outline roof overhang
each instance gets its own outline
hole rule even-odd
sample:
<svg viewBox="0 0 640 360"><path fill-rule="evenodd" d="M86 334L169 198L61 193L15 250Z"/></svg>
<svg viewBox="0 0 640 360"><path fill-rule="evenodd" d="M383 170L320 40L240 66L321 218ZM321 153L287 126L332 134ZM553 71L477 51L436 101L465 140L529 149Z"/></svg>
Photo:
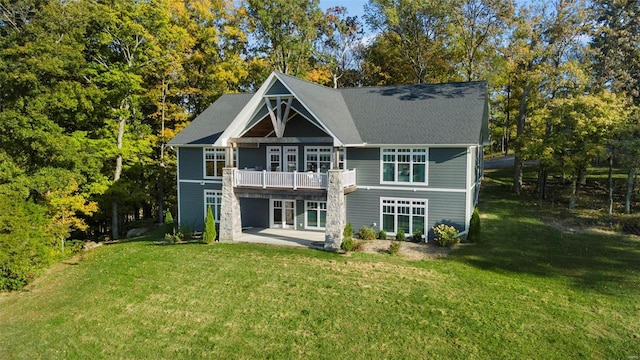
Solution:
<svg viewBox="0 0 640 360"><path fill-rule="evenodd" d="M223 133L219 137L212 146L221 147L225 147L230 145L230 140L240 138L242 133L246 132L252 119L256 116L265 103L265 98L270 99L274 97L273 95L266 95L270 88L278 81L289 91L292 97L296 99L313 118L314 122L333 139L333 145L337 147L345 146L344 144L327 126L322 119L317 116L305 103L305 100L296 94L295 90L290 87L284 79L279 76L277 72L272 72Z"/></svg>

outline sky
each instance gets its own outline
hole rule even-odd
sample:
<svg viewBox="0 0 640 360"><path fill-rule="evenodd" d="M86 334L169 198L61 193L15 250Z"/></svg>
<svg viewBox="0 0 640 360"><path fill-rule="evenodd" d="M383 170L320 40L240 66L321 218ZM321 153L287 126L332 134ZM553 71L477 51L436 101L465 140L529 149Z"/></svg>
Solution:
<svg viewBox="0 0 640 360"><path fill-rule="evenodd" d="M336 0L320 0L320 9L324 12L329 8L339 6L343 6L347 8L347 14L350 16L357 16L360 21L364 22L364 5L368 3L368 0L344 0L340 1Z"/></svg>
<svg viewBox="0 0 640 360"><path fill-rule="evenodd" d="M375 36L375 32L372 32L370 28L365 24L364 15L364 5L368 3L368 0L320 0L320 8L324 13L329 8L339 6L343 6L347 8L347 16L357 16L358 20L363 26L364 31L365 35L363 41L367 43L372 40Z"/></svg>

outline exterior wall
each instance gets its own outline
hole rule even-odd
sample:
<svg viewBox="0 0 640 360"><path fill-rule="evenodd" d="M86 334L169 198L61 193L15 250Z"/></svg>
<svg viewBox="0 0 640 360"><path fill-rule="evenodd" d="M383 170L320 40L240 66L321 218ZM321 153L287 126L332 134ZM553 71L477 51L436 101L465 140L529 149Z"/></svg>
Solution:
<svg viewBox="0 0 640 360"><path fill-rule="evenodd" d="M466 186L467 148L431 148L429 152L429 187L440 188L447 188L464 189Z"/></svg>
<svg viewBox="0 0 640 360"><path fill-rule="evenodd" d="M328 134L299 115L297 115L288 121L285 128L284 137L324 137L329 136Z"/></svg>
<svg viewBox="0 0 640 360"><path fill-rule="evenodd" d="M203 148L178 148L178 154L180 161L178 169L178 178L180 179L199 180L204 178L204 162Z"/></svg>
<svg viewBox="0 0 640 360"><path fill-rule="evenodd" d="M356 168L358 190L346 196L347 218L356 230L362 226L372 226L375 222L377 231L380 227L380 197L422 199L428 199L427 228L442 223L454 225L461 231L466 230L467 215L473 210L467 207L475 205L481 173L477 170L478 152L482 151L481 147L469 148L429 148L428 186L405 184L380 184L380 148L348 148L347 153L347 168ZM221 180L203 180L203 148L178 148L179 156L179 215L181 223L195 230L202 231L204 219L204 190L221 190ZM259 199L241 198L242 226L269 227L269 199ZM266 146L293 146L289 144L262 144L257 148L239 148L239 168L266 169ZM304 229L305 215L304 200L296 200L296 229ZM298 144L298 171L304 171L304 146L331 146L331 144ZM471 188L467 188L467 180L471 180ZM467 174L466 167L470 166L471 174Z"/></svg>
<svg viewBox="0 0 640 360"><path fill-rule="evenodd" d="M427 229L442 222L454 226L460 231L465 231L467 226L467 205L469 192L467 187L468 165L467 148L429 148L428 177L428 185L415 185L410 183L386 184L381 184L381 156L379 148L349 148L347 152L347 160L348 168L357 168L357 191L346 196L347 212L347 221L351 222L355 230L363 226L373 227L379 232L381 225L381 208L380 197L396 198L423 199L428 200L427 211ZM429 238L433 238L433 234L429 230ZM473 158L475 161L475 153L471 153ZM475 165L471 170L474 174Z"/></svg>
<svg viewBox="0 0 640 360"><path fill-rule="evenodd" d="M429 148L428 177L428 188L466 189L467 148ZM348 168L357 168L357 186L379 186L381 182L381 157L379 148L349 148L347 151L347 162ZM391 185L385 184L387 186L394 186L417 187L408 183L404 184ZM416 185L420 187L424 187L424 185Z"/></svg>
<svg viewBox="0 0 640 360"><path fill-rule="evenodd" d="M269 227L269 199L240 198L240 202L242 221L242 227L251 227L264 228Z"/></svg>
<svg viewBox="0 0 640 360"><path fill-rule="evenodd" d="M202 185L196 182L180 182L179 187L179 212L180 224L185 226L192 230L198 231L202 231L203 229L205 215L204 208L204 190L216 190L221 191L222 187L221 182L220 184L206 183Z"/></svg>
<svg viewBox="0 0 640 360"><path fill-rule="evenodd" d="M304 151L305 146L332 146L333 144L329 143L325 143L293 144L279 144L277 143L273 144L260 144L258 148L239 148L238 159L238 169L244 169L246 168L260 170L266 170L267 165L266 152L266 148L269 146L298 146L298 171L304 171L305 154Z"/></svg>
<svg viewBox="0 0 640 360"><path fill-rule="evenodd" d="M455 226L460 231L464 231L466 227L465 211L466 201L466 192L444 192L393 190L358 189L358 190L346 196L347 221L352 223L355 232L362 226L374 227L377 232L381 227L381 210L380 197L400 198L425 199L428 201L427 208L427 218L425 227L430 229L432 226L443 223ZM429 230L429 238L433 239L433 234Z"/></svg>

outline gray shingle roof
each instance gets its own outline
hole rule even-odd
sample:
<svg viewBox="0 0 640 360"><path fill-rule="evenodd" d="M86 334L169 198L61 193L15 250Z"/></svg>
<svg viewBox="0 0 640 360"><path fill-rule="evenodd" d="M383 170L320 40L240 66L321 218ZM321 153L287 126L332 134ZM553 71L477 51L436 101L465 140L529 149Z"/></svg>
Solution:
<svg viewBox="0 0 640 360"><path fill-rule="evenodd" d="M379 87L332 89L276 72L277 77L294 92L298 98L342 143L354 145L365 143L372 144L390 144L465 145L477 144L482 141L481 134L488 135L487 121L488 117L486 82L477 82L424 85L406 85ZM254 94L233 94L223 96L201 114L186 128L169 142L169 145L184 145L213 144L249 101Z"/></svg>
<svg viewBox="0 0 640 360"><path fill-rule="evenodd" d="M340 92L334 89L323 86L280 73L278 73L280 79L298 96L300 101L307 105L310 111L318 117L340 141L346 144L354 144L362 142L358 130L353 122L352 118L346 103Z"/></svg>
<svg viewBox="0 0 640 360"><path fill-rule="evenodd" d="M235 118L251 98L254 95L250 93L243 93L239 94L227 94L223 95L204 111L199 115L185 128L170 141L167 145L209 145L213 144Z"/></svg>
<svg viewBox="0 0 640 360"><path fill-rule="evenodd" d="M477 144L480 140L485 112L485 103L487 99L486 82L471 82L429 85L408 85L341 89L340 91L348 107L349 111L363 141L370 144Z"/></svg>

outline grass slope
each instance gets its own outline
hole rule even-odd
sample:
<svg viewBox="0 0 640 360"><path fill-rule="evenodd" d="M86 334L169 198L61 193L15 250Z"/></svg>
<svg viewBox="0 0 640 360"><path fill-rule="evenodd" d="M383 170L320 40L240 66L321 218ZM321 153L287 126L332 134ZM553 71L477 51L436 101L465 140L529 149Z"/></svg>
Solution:
<svg viewBox="0 0 640 360"><path fill-rule="evenodd" d="M532 204L509 200L506 173L490 173L482 193L483 234L481 244L462 247L446 259L409 262L392 256L363 254L346 257L314 250L235 244L156 246L151 239L102 247L91 251L77 265L63 264L52 269L25 292L0 294L0 357L9 359L54 358L419 358L553 358L626 359L640 356L640 246L639 239L612 235L562 232L544 224Z"/></svg>

